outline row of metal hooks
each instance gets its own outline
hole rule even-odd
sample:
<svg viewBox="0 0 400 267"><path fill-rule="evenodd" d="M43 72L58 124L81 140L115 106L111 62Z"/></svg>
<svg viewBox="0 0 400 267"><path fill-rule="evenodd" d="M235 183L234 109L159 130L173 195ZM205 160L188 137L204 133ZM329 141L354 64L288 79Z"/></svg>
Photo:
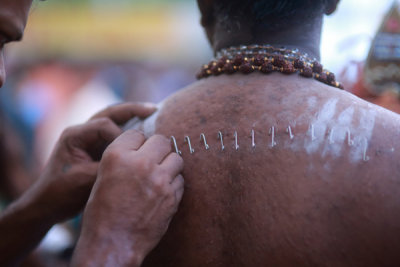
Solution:
<svg viewBox="0 0 400 267"><path fill-rule="evenodd" d="M275 140L276 128L273 126L269 128L269 136L271 137L269 146L272 148L276 146L277 144ZM368 145L368 141L366 138L364 141L363 160L368 162L369 158L367 155ZM218 130L217 137L220 142L222 152L225 150L225 146L222 132ZM195 151L192 146L191 141L189 136L184 136L184 142L188 144L190 154L193 154ZM207 142L205 134L201 132L200 137L200 141L204 144L204 148L207 150L211 149ZM346 130L346 137L348 146L353 146L354 142L352 138L350 130ZM174 146L175 152L182 156L182 152L178 148L177 142L175 137L171 135L171 139ZM310 133L311 141L315 141L317 138L315 134L315 129L312 123L309 128ZM295 137L293 132L291 126L288 126L285 131L288 135L291 141ZM237 131L235 131L233 137L234 135L234 146L235 150L239 150L239 146L238 137ZM252 128L251 133L251 147L256 148L255 136L255 132ZM332 144L334 143L334 127L329 132L329 143Z"/></svg>

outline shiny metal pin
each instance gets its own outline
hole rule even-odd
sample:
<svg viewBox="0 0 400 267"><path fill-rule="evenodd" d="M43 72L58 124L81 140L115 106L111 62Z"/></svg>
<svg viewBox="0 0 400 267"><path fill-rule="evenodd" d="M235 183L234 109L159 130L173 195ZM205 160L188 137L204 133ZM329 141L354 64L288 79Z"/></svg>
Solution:
<svg viewBox="0 0 400 267"><path fill-rule="evenodd" d="M234 132L235 144L235 149L238 150L239 149L238 140L238 135L236 131Z"/></svg>
<svg viewBox="0 0 400 267"><path fill-rule="evenodd" d="M286 130L287 134L288 133L291 140L295 137L294 136L292 132L291 126L288 126Z"/></svg>
<svg viewBox="0 0 400 267"><path fill-rule="evenodd" d="M219 131L218 134L218 138L220 139L221 145L221 150L223 151L225 147L224 146L223 139L223 135L221 131Z"/></svg>
<svg viewBox="0 0 400 267"><path fill-rule="evenodd" d="M276 146L275 137L275 128L273 125L269 130L269 134L271 137L271 142L270 147L272 148Z"/></svg>
<svg viewBox="0 0 400 267"><path fill-rule="evenodd" d="M171 139L173 143L175 151L177 154L182 155L182 153L178 148L176 140L174 136L171 136Z"/></svg>
<svg viewBox="0 0 400 267"><path fill-rule="evenodd" d="M208 150L209 149L209 145L207 143L206 138L204 133L201 133L200 138L200 140L204 142L205 149Z"/></svg>
<svg viewBox="0 0 400 267"><path fill-rule="evenodd" d="M185 136L184 140L188 143L190 153L193 154L195 150L192 148L189 136Z"/></svg>
<svg viewBox="0 0 400 267"><path fill-rule="evenodd" d="M252 148L255 148L256 147L255 140L255 133L253 129L252 129L251 133L252 143Z"/></svg>
<svg viewBox="0 0 400 267"><path fill-rule="evenodd" d="M355 141L351 140L351 134L350 130L347 130L347 142L349 146L351 146L355 143L353 142Z"/></svg>
<svg viewBox="0 0 400 267"><path fill-rule="evenodd" d="M364 138L364 146L363 157L363 161L367 162L367 160L368 162L370 158L367 156L368 145L368 141L367 138Z"/></svg>

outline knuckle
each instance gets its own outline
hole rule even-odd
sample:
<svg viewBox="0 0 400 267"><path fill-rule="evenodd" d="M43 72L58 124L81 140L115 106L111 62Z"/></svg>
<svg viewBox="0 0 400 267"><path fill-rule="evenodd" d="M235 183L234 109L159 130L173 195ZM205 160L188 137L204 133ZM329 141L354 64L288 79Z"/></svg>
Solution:
<svg viewBox="0 0 400 267"><path fill-rule="evenodd" d="M165 180L161 179L156 179L153 183L153 189L158 195L162 195L163 196L168 195L168 188L165 182Z"/></svg>
<svg viewBox="0 0 400 267"><path fill-rule="evenodd" d="M74 136L78 130L80 126L69 126L71 127L67 127L62 133L60 138L61 140L65 140L71 137L72 136Z"/></svg>
<svg viewBox="0 0 400 267"><path fill-rule="evenodd" d="M108 163L113 163L121 161L121 154L120 150L116 149L115 146L109 146L106 150L103 155L102 161Z"/></svg>
<svg viewBox="0 0 400 267"><path fill-rule="evenodd" d="M99 117L101 118L94 119L91 123L98 125L100 127L104 128L109 127L109 126L114 124L110 118L106 117Z"/></svg>
<svg viewBox="0 0 400 267"><path fill-rule="evenodd" d="M134 137L135 138L145 139L145 137L144 133L141 132L135 129L130 129L126 131L125 132L124 134L130 135Z"/></svg>

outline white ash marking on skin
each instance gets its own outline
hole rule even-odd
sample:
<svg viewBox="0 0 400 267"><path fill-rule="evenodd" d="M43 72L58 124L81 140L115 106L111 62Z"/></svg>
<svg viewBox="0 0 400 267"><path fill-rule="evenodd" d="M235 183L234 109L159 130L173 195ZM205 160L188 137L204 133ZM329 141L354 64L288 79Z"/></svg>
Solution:
<svg viewBox="0 0 400 267"><path fill-rule="evenodd" d="M335 125L330 128L335 130L330 137L331 139L324 147L322 153L323 158L328 155L332 155L336 157L340 157L342 152L343 147L347 144L347 131L350 127L352 123L354 112L354 107L349 107L340 113L337 119L330 124Z"/></svg>
<svg viewBox="0 0 400 267"><path fill-rule="evenodd" d="M312 138L315 140L304 140L304 147L307 153L310 154L315 153L325 142L325 136L327 129L331 122L336 112L336 105L339 99L329 99L323 106L314 119L312 119L310 125L313 125L313 130L315 138Z"/></svg>
<svg viewBox="0 0 400 267"><path fill-rule="evenodd" d="M353 164L360 161L363 160L365 147L365 141L370 142L374 128L375 122L376 111L372 109L359 109L360 114L359 123L357 126L353 126L353 136L354 144L350 152L350 160Z"/></svg>
<svg viewBox="0 0 400 267"><path fill-rule="evenodd" d="M140 120L142 119L136 117L130 120L124 125L123 130L124 131L128 130L129 129L134 129L140 131L142 131L146 137L147 138L154 134L155 130L156 119L157 119L159 112L163 106L164 102L160 102L157 106L157 110L150 116L144 120Z"/></svg>

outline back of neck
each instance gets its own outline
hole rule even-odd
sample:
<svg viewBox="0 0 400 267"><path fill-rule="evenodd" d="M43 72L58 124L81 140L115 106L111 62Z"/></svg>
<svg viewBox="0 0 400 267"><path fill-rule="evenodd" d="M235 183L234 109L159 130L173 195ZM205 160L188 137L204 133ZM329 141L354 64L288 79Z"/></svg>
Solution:
<svg viewBox="0 0 400 267"><path fill-rule="evenodd" d="M232 46L259 44L268 44L277 47L296 48L301 52L306 53L319 60L320 56L320 40L322 24L322 16L311 18L307 21L303 21L300 23L294 23L290 25L286 25L275 30L271 30L264 26L264 27L244 22L237 22L228 24L216 23L214 34L212 37L212 45L215 52L219 51L220 49Z"/></svg>

